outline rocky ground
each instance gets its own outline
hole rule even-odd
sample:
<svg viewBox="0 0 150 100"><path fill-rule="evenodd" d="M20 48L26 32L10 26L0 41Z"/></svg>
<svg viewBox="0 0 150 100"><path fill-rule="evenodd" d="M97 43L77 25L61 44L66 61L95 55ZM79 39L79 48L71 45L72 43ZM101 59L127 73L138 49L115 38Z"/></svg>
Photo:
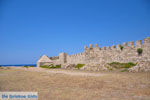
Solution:
<svg viewBox="0 0 150 100"><path fill-rule="evenodd" d="M0 91L33 91L38 92L39 96L39 100L150 100L150 73L148 72L133 73L125 72L98 72L82 71L74 70L52 69L30 68L5 68L1 67L0 70Z"/></svg>

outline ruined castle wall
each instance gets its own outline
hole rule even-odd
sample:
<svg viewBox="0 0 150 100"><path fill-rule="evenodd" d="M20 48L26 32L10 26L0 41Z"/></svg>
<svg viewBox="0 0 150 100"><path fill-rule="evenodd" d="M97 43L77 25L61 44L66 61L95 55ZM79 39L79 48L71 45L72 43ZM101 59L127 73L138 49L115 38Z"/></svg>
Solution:
<svg viewBox="0 0 150 100"><path fill-rule="evenodd" d="M115 62L121 62L125 63L132 62L136 63L142 61L150 61L150 38L145 38L142 45L142 40L139 40L135 42L132 41L127 43L125 42L121 45L119 44L115 46L116 45L114 45L110 47L103 47L101 48L96 44L94 48L91 43L89 46L89 49L86 45L84 48L85 49L84 52L72 55L68 55L65 53L60 53L59 55L59 59L53 60L53 63L56 64L89 64L99 64ZM142 55L140 55L137 53L137 49L142 47L143 51Z"/></svg>
<svg viewBox="0 0 150 100"><path fill-rule="evenodd" d="M79 54L69 55L67 57L67 63L70 64L80 64L78 63L82 64L85 63L85 54L83 53L77 53Z"/></svg>
<svg viewBox="0 0 150 100"><path fill-rule="evenodd" d="M133 41L126 43L124 43L121 45L114 46L114 45L111 47L106 47L98 48L97 45L93 48L90 44L90 46L88 49L86 46L85 51L86 56L85 60L86 60L85 62L93 64L91 63L97 63L101 64L103 62L107 63L116 62L122 62L126 63L128 62L132 62L136 63L140 61L150 61L150 38L146 38L145 40L144 38L144 43L143 45L141 40L139 40L134 43ZM140 55L137 53L137 49L142 47L143 51L142 55ZM122 51L121 48L121 47L123 47Z"/></svg>
<svg viewBox="0 0 150 100"><path fill-rule="evenodd" d="M128 46L127 43L124 43L122 44L123 48L121 51L121 45L114 46L110 47L104 47L100 49L99 47L99 51L95 51L95 48L92 49L88 51L87 49L87 52L88 56L87 56L89 61L88 62L94 63L94 62L98 63L105 62L107 63L112 62L135 62L135 63L139 61L150 61L150 40L149 38L144 40L144 44L143 45L141 40L135 42L135 46L133 41L129 42L128 41ZM142 47L143 51L142 55L139 56L137 52L137 49Z"/></svg>
<svg viewBox="0 0 150 100"><path fill-rule="evenodd" d="M55 59L57 60L52 60L54 65L58 65L62 64L60 60L61 59Z"/></svg>

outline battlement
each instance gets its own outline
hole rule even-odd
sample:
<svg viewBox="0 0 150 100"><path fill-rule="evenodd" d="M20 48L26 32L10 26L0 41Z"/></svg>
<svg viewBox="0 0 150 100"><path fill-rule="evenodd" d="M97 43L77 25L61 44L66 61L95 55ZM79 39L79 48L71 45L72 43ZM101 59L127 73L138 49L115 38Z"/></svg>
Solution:
<svg viewBox="0 0 150 100"><path fill-rule="evenodd" d="M80 57L84 55L84 53L76 53L78 54L68 55L68 57Z"/></svg>
<svg viewBox="0 0 150 100"><path fill-rule="evenodd" d="M128 43L129 48L130 47L134 47L134 43L135 42L131 41L129 42Z"/></svg>
<svg viewBox="0 0 150 100"><path fill-rule="evenodd" d="M143 44L142 45L142 40L138 40L134 42L132 41L131 41L127 43L128 42L123 42L122 45L119 44L115 46L116 45L112 45L110 48L109 46L100 48L99 46L98 48L98 43L97 45L96 43L94 48L92 44L89 45L89 49L86 45L84 48L86 50L93 50L93 49L98 51L103 50L121 50L121 47L123 47L123 49L130 48L142 48L144 46L150 46L150 37L146 37L148 38L145 38L143 42L145 43Z"/></svg>
<svg viewBox="0 0 150 100"><path fill-rule="evenodd" d="M142 40L138 40L135 42L135 46L138 48L141 48L142 46Z"/></svg>
<svg viewBox="0 0 150 100"><path fill-rule="evenodd" d="M107 45L106 50L110 50L112 49L108 46Z"/></svg>
<svg viewBox="0 0 150 100"><path fill-rule="evenodd" d="M150 46L150 37L148 37L144 39L144 46Z"/></svg>
<svg viewBox="0 0 150 100"><path fill-rule="evenodd" d="M60 59L59 58L59 56L54 56L52 57L48 57L52 60Z"/></svg>
<svg viewBox="0 0 150 100"><path fill-rule="evenodd" d="M121 50L121 45L119 43L117 46L117 50Z"/></svg>
<svg viewBox="0 0 150 100"><path fill-rule="evenodd" d="M89 46L89 49L93 49L93 45L91 43Z"/></svg>
<svg viewBox="0 0 150 100"><path fill-rule="evenodd" d="M95 44L95 48L97 48L98 47L99 49L98 44Z"/></svg>
<svg viewBox="0 0 150 100"><path fill-rule="evenodd" d="M40 58L37 63L37 66L53 64L62 64L62 67L65 68L67 68L63 65L72 64L89 64L93 65L94 63L97 64L104 65L104 63L117 62L134 62L136 63L142 61L150 61L150 37L147 38L146 38L142 41L143 40L138 40L134 42L133 41L127 42L123 42L122 45L120 44L104 47L99 48L98 44L95 44L94 48L92 44L90 44L88 48L88 46L84 46L84 52L71 55L69 55L66 53L60 53L59 56L54 57L50 57L50 58L46 56L45 55ZM139 55L137 51L138 48L142 48L143 50L142 55Z"/></svg>
<svg viewBox="0 0 150 100"><path fill-rule="evenodd" d="M127 42L123 42L122 46L125 47L127 47Z"/></svg>
<svg viewBox="0 0 150 100"><path fill-rule="evenodd" d="M102 47L101 50L106 50L106 47Z"/></svg>
<svg viewBox="0 0 150 100"><path fill-rule="evenodd" d="M114 46L113 44L111 47L112 50L115 50L116 48L115 44Z"/></svg>

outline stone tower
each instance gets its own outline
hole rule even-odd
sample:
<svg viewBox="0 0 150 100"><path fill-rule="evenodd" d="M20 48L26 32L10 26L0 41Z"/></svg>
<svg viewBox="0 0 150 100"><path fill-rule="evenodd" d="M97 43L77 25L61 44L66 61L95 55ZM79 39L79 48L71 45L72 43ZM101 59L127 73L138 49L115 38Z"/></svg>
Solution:
<svg viewBox="0 0 150 100"><path fill-rule="evenodd" d="M65 52L59 54L59 60L60 64L68 63L67 62L67 53L63 53Z"/></svg>

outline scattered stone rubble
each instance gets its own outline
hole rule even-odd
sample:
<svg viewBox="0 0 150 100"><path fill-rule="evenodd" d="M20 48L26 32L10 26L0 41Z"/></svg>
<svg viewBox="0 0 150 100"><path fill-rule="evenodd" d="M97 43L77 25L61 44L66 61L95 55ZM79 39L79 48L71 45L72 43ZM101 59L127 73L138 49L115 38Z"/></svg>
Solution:
<svg viewBox="0 0 150 100"><path fill-rule="evenodd" d="M129 68L129 72L146 72L150 71L150 62L146 61L142 61L140 62L135 66L131 68Z"/></svg>

